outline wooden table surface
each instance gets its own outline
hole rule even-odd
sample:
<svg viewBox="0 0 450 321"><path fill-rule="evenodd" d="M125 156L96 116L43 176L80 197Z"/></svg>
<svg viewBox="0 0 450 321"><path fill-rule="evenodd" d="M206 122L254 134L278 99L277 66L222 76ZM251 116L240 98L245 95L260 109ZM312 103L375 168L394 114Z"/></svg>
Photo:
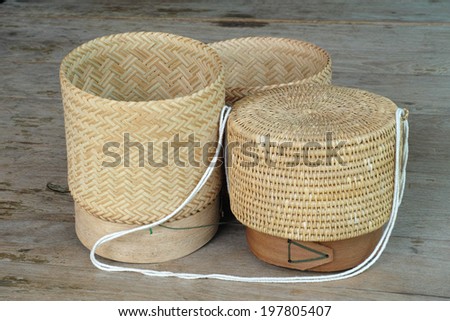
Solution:
<svg viewBox="0 0 450 321"><path fill-rule="evenodd" d="M450 120L450 1L415 1L411 4L388 1L225 1L221 0L207 1L130 1L126 6L117 0L101 1L74 0L60 1L43 0L37 1L10 0L0 3L0 256L0 298L10 300L205 300L438 300L450 298ZM48 181L65 186L67 177L63 114L58 75L60 60L72 49L93 38L114 33L143 30L175 33L208 42L243 36L265 35L296 38L316 43L330 52L333 62L335 84L363 88L388 97L410 110L410 155L406 190L398 221L387 249L375 266L360 276L342 281L318 284L247 284L208 280L189 281L170 278L150 278L135 274L102 272L91 265L87 252L75 236L73 202L70 195L56 193L45 188ZM302 273L270 266L257 260L246 247L242 226L223 227L209 244L188 257L152 267L160 270L227 273L251 276L294 276Z"/></svg>

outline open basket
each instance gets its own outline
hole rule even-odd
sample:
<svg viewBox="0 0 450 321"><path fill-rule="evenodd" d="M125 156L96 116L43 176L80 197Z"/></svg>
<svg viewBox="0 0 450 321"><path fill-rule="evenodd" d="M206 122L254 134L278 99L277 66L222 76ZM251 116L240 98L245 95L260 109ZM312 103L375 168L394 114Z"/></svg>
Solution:
<svg viewBox="0 0 450 321"><path fill-rule="evenodd" d="M194 155L176 151L170 146L177 139L186 141L190 135L195 135L195 139L201 146L217 141L218 123L220 111L224 103L224 70L218 54L207 45L193 39L162 33L139 32L114 35L92 40L75 49L65 57L61 64L60 75L65 117L68 163L68 174L69 186L75 202L77 235L86 247L91 248L96 240L109 233L153 222L164 217L178 206L194 188L208 165L208 161L203 161L202 148L194 149ZM97 253L107 258L120 261L145 263L165 261L189 254L208 242L216 231L219 218L218 205L218 195L221 185L221 171L217 168L200 193L175 217L163 227L128 235L100 247ZM210 225L210 227L196 230L177 230L176 236L168 227L176 228L193 225ZM190 157L194 157L198 165L191 164Z"/></svg>

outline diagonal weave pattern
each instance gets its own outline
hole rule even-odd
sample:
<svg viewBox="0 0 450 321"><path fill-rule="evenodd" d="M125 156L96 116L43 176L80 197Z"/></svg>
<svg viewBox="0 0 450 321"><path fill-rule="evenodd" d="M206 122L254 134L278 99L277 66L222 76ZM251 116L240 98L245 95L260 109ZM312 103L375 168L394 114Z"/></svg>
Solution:
<svg viewBox="0 0 450 321"><path fill-rule="evenodd" d="M61 65L60 75L65 115L69 185L74 199L86 211L106 221L130 224L147 224L167 215L181 203L196 185L208 164L208 160L202 161L202 148L195 148L194 159L200 162L200 166L190 165L187 149L180 148L179 159L187 166L179 166L174 163L174 149L163 144L173 142L175 135L179 135L180 141L187 141L189 135L195 134L195 141L203 145L217 141L218 119L224 100L224 71L219 57L214 50L200 42L188 38L162 33L139 32L114 35L96 39L82 45L65 57ZM203 210L217 197L221 183L220 171L218 168L206 185L197 196L175 219L183 218ZM104 166L103 162L111 163L114 159L111 153L105 154L104 143L116 142L105 151L117 153L121 161L117 166ZM164 160L167 147L167 166L151 166L147 158L149 149L153 149L153 161L159 163ZM135 145L125 149L124 133L129 133L129 142L142 144L143 152ZM123 165L129 158L129 167Z"/></svg>
<svg viewBox="0 0 450 321"><path fill-rule="evenodd" d="M227 139L229 144L237 144L229 153L229 186L232 212L246 226L263 233L287 239L318 242L346 239L363 235L380 228L387 222L391 211L393 196L395 149L395 121L396 105L388 99L362 90L330 86L295 86L276 89L245 98L238 102L230 116L227 128Z"/></svg>
<svg viewBox="0 0 450 321"><path fill-rule="evenodd" d="M332 73L330 56L325 50L311 43L292 39L265 37L247 37L223 41L210 44L220 55L224 64L226 72L226 104L231 104L244 97L255 93L284 86L300 84L330 84Z"/></svg>

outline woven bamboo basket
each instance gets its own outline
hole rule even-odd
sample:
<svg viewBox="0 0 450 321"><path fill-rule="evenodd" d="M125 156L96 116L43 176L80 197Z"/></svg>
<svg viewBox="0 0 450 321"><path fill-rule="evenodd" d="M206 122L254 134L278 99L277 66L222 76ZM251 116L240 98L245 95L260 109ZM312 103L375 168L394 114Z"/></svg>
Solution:
<svg viewBox="0 0 450 321"><path fill-rule="evenodd" d="M94 239L108 233L154 222L168 215L180 204L195 187L207 167L207 161L202 161L202 148L195 148L193 155L189 155L181 149L177 152L169 146L178 134L179 141L188 141L189 135L194 134L201 147L217 140L219 114L224 102L224 71L220 58L215 51L205 44L188 38L162 33L139 32L107 36L90 41L75 49L63 59L60 70L60 77L64 108L68 159L68 179L70 189L76 204L76 229L81 242L90 248ZM104 249L98 252L111 259L127 262L159 262L187 255L205 244L212 236L215 229L196 229L196 237L192 239L192 230L178 230L176 239L171 229L159 228L157 233L141 235L134 240L114 240ZM168 223L177 226L212 224L219 220L217 200L221 184L221 172L218 168L193 201ZM192 156L200 163L198 167L190 161ZM148 160L151 152L153 164Z"/></svg>
<svg viewBox="0 0 450 321"><path fill-rule="evenodd" d="M275 89L242 99L235 105L227 126L228 145L235 144L228 157L229 187L232 213L247 227L247 238L250 248L257 257L272 264L300 270L333 271L348 269L360 263L370 255L381 236L381 232L391 213L394 186L396 105L388 99L362 90L331 86L295 86Z"/></svg>
<svg viewBox="0 0 450 321"><path fill-rule="evenodd" d="M266 37L247 37L223 41L209 44L220 54L226 70L226 104L232 104L243 97L267 90L291 85L304 84L330 84L332 73L330 56L325 50L311 43L292 39Z"/></svg>

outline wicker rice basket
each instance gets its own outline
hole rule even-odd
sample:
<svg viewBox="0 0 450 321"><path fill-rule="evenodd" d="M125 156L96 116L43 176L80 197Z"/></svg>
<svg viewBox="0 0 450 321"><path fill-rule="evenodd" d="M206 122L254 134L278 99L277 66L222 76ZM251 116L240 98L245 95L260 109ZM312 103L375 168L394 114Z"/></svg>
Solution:
<svg viewBox="0 0 450 321"><path fill-rule="evenodd" d="M331 86L294 86L276 89L245 98L236 104L229 120L227 128L229 144L237 144L229 153L229 186L232 212L248 229L247 237L252 251L260 258L274 264L299 269L310 269L322 271L342 270L356 265L369 255L381 235L380 230L390 217L393 198L395 143L395 121L396 105L388 99L362 90ZM299 257L311 255L317 260L293 260L294 249ZM322 260L317 259L318 252L322 254Z"/></svg>
<svg viewBox="0 0 450 321"><path fill-rule="evenodd" d="M265 37L246 37L211 43L210 46L216 50L222 58L226 72L226 104L231 104L244 97L258 92L290 85L303 84L330 84L332 74L330 56L325 50L311 43L292 39Z"/></svg>
<svg viewBox="0 0 450 321"><path fill-rule="evenodd" d="M146 224L162 218L174 210L193 189L206 169L207 162L202 162L202 148L195 148L194 159L200 162L200 166L193 166L190 162L190 155L181 148L177 159L174 149L168 147L168 164L164 166L164 144L173 142L177 134L180 141L187 141L189 135L195 134L195 141L203 145L217 140L219 114L224 102L224 70L220 59L216 52L205 44L188 38L162 33L139 32L114 35L95 39L75 49L61 63L60 76L64 107L68 160L68 172L69 186L77 206L76 219L78 235L83 243L90 247L93 241L85 234L101 236L96 229L104 234L136 225ZM172 221L181 221L197 215L196 224L217 222L219 218L216 201L221 185L220 169L215 172L192 202L185 207ZM135 250L147 251L152 247L162 246L159 242L170 248L176 240L169 237L160 239L149 236L138 241ZM129 262L143 262L142 258L135 259L136 255L122 256L113 253L126 252L127 248L117 240L112 243L109 258ZM174 247L171 259L188 254L208 241L214 233L207 232L188 249ZM164 256L156 254L144 261L153 262L165 260ZM152 160L160 165L150 163L148 156L151 150L148 143L152 143ZM191 232L178 230L178 235L189 237ZM89 222L97 221L100 225L80 224L86 221L87 214ZM209 213L206 218L201 214L205 211Z"/></svg>

